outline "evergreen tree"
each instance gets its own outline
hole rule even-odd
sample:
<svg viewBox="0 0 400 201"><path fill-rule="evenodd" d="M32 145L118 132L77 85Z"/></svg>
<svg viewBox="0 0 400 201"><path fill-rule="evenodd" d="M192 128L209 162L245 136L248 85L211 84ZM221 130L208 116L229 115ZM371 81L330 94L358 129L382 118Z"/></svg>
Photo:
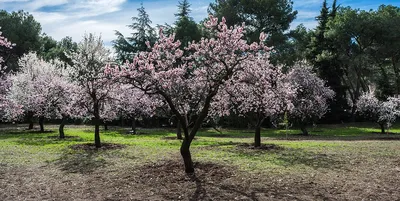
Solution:
<svg viewBox="0 0 400 201"><path fill-rule="evenodd" d="M327 1L324 0L320 13L321 14L315 18L318 20L318 24L311 39L310 48L308 58L314 66L314 69L322 79L326 80L329 87L335 91L336 95L334 100L330 102L330 111L327 113L326 118L338 122L343 119L344 115L347 115L343 112L347 109L346 92L346 87L342 84L343 71L340 64L337 53L335 55L336 50L336 46L333 41L325 37L328 31L328 22L332 20L336 17L337 8L335 0L334 2L331 11L329 9L327 5Z"/></svg>
<svg viewBox="0 0 400 201"><path fill-rule="evenodd" d="M282 62L282 58L278 58L286 52L290 51L287 42L289 39L288 33L284 33L290 28L290 24L296 17L297 11L293 10L293 0L254 0L250 1L246 0L216 0L215 3L211 3L208 10L209 13L219 18L225 17L228 26L240 25L244 22L246 25L246 37L249 42L256 42L261 32L267 33L268 37L265 44L274 47L275 53L270 56L273 63L278 63Z"/></svg>
<svg viewBox="0 0 400 201"><path fill-rule="evenodd" d="M154 28L150 26L152 22L149 17L142 3L141 7L137 9L138 11L138 17L132 17L133 23L127 26L135 31L131 33L131 37L125 38L123 34L119 31L115 31L116 33L117 39L113 41L113 45L116 51L117 55L117 59L122 62L132 59L132 55L138 52L147 50L146 42L148 41L152 44L156 40L156 36Z"/></svg>
<svg viewBox="0 0 400 201"><path fill-rule="evenodd" d="M0 55L5 60L5 64L9 68L7 69L16 71L19 68L18 63L18 59L25 54L29 52L39 52L41 48L41 33L42 29L40 23L36 21L32 15L27 12L21 10L16 12L14 11L10 13L4 10L0 10L0 24L2 35L4 36L17 45L11 49L2 47L0 47Z"/></svg>
<svg viewBox="0 0 400 201"><path fill-rule="evenodd" d="M185 17L189 17L189 13L191 12L190 5L188 1L189 0L184 0L181 2L179 2L178 7L178 13L175 14L175 16L179 18L179 19Z"/></svg>
<svg viewBox="0 0 400 201"><path fill-rule="evenodd" d="M293 11L293 2L290 0L255 0L251 1L245 0L216 0L215 3L211 3L208 10L209 13L219 18L225 17L227 21L227 26L240 25L245 21L247 32L247 37L250 42L258 41L259 34L263 32L268 34L267 44L274 46L276 50L279 45L284 43L287 38L284 33L284 32L290 28L290 24L296 17L298 11Z"/></svg>
<svg viewBox="0 0 400 201"><path fill-rule="evenodd" d="M190 7L188 0L184 0L180 2L179 1L178 9L178 13L175 14L176 18L177 16L177 20L175 23L175 37L176 39L181 41L182 43L181 48L185 47L187 46L189 42L195 41L199 41L201 37L201 34L196 22L189 16L191 10Z"/></svg>

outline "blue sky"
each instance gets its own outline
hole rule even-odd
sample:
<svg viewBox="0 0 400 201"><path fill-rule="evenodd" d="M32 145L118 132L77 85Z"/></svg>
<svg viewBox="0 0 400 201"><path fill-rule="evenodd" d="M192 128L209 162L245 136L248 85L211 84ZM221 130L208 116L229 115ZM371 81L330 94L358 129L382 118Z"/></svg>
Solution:
<svg viewBox="0 0 400 201"><path fill-rule="evenodd" d="M34 15L35 19L41 23L44 32L58 40L66 36L71 36L74 41L80 41L85 32L101 34L106 45L109 46L111 40L115 39L114 30L118 30L127 36L131 31L126 25L131 24L131 17L137 15L137 9L142 1L154 25L168 23L173 23L175 19L174 14L177 10L178 0L152 0L148 1L132 0L0 0L0 8L4 9L8 11L21 10L27 11ZM302 23L308 28L313 29L316 25L315 16L317 16L323 0L294 0L294 9L298 10L297 18L290 27L294 27ZM382 4L391 4L396 6L400 6L400 0L338 0L338 3L343 6L349 6L366 10L375 9ZM207 15L207 8L210 2L215 0L188 0L192 5L192 17L197 21L204 19ZM329 6L333 0L328 0Z"/></svg>

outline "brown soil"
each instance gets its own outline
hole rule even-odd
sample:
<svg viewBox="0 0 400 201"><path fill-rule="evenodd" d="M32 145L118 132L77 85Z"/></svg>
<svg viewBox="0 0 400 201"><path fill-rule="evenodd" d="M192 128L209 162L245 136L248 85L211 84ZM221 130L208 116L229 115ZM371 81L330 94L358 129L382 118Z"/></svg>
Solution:
<svg viewBox="0 0 400 201"><path fill-rule="evenodd" d="M93 143L86 143L84 144L78 144L70 146L71 149L78 150L112 150L125 148L125 145L120 144L106 143L102 143L100 148L96 148L95 144Z"/></svg>
<svg viewBox="0 0 400 201"><path fill-rule="evenodd" d="M182 163L178 161L164 161L154 164L150 164L136 167L117 169L99 169L89 173L69 173L51 165L32 168L15 168L5 165L0 167L0 200L397 200L400 196L400 168L391 164L382 168L382 171L374 171L368 170L361 164L354 168L331 172L275 175L269 174L255 174L240 171L233 167L210 163L195 163L196 173L190 176L184 173Z"/></svg>

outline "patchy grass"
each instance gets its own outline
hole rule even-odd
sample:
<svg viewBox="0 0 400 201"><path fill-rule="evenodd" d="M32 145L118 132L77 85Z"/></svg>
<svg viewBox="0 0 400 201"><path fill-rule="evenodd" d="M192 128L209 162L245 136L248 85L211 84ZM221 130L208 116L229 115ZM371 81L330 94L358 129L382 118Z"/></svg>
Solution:
<svg viewBox="0 0 400 201"><path fill-rule="evenodd" d="M138 135L129 135L125 129L117 128L101 132L101 139L107 146L103 149L94 149L87 143L93 143L93 128L89 126L66 126L66 139L58 139L56 132L41 133L24 130L24 127L0 127L0 200L173 200L353 200L394 200L400 197L400 127L392 128L390 132L399 134L375 134L380 130L368 124L348 125L326 125L310 129L311 136L300 136L298 130L289 130L287 141L285 130L266 129L262 131L262 141L265 146L261 149L254 149L249 145L253 140L253 131L222 129L222 133L209 129L201 130L192 145L192 153L196 166L196 174L189 176L184 174L179 153L180 140L173 140L175 135L173 130L161 129L141 129ZM51 130L57 130L57 126L47 126Z"/></svg>

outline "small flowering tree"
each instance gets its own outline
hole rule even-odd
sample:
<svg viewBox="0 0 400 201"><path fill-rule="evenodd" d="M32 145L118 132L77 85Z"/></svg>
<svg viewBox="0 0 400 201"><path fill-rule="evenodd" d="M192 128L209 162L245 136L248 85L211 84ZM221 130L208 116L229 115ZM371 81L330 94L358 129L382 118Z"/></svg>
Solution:
<svg viewBox="0 0 400 201"><path fill-rule="evenodd" d="M218 19L211 16L205 25L213 34L215 38L207 39L203 39L196 43L189 44L187 50L192 53L184 56L183 51L179 49L181 43L174 40L174 35L167 37L160 32L160 38L152 47L147 42L150 52L142 52L134 58L132 63L127 63L120 68L108 69L106 71L148 94L161 96L181 123L184 136L180 150L185 166L186 173L193 173L194 171L192 159L190 151L190 146L203 121L207 117L211 103L225 83L230 80L235 73L243 70L241 64L243 61L254 58L260 50L270 50L264 46L262 42L249 45L243 38L245 29L244 26L240 26L228 28L224 19L218 25ZM260 34L261 41L265 40L265 34Z"/></svg>
<svg viewBox="0 0 400 201"><path fill-rule="evenodd" d="M70 67L69 76L72 81L78 88L77 92L73 95L72 112L75 116L91 117L95 125L95 145L97 148L101 148L100 133L99 128L102 121L102 112L109 107L107 102L112 101L111 94L115 87L113 81L104 74L106 64L109 60L110 53L104 46L101 37L97 37L92 34L84 36L83 40L78 45L78 50L70 55L73 65Z"/></svg>
<svg viewBox="0 0 400 201"><path fill-rule="evenodd" d="M259 53L258 57L253 60L247 60L242 63L243 71L237 72L216 97L216 101L212 103L213 109L210 114L220 116L229 115L230 111L232 111L247 118L255 127L255 138L254 136L255 147L261 146L261 126L265 119L275 117L280 114L282 114L291 109L291 99L294 95L295 91L289 84L285 82L285 75L281 72L280 68L276 67L269 63L269 52Z"/></svg>
<svg viewBox="0 0 400 201"><path fill-rule="evenodd" d="M61 63L57 61L47 62L37 57L36 53L30 53L23 56L19 61L20 71L11 77L12 85L8 98L13 102L22 106L24 111L28 114L28 118L36 117L39 118L40 131L44 132L44 127L43 122L45 118L51 118L56 119L61 117L62 111L69 101L68 89L70 88L63 70L59 67Z"/></svg>
<svg viewBox="0 0 400 201"><path fill-rule="evenodd" d="M381 133L385 133L385 126L388 130L400 114L399 106L400 107L400 98L389 97L386 101L381 101L376 98L374 94L374 90L369 92L365 93L361 96L357 102L357 110L360 114L373 121L378 123L381 129Z"/></svg>
<svg viewBox="0 0 400 201"><path fill-rule="evenodd" d="M137 118L142 117L150 117L154 115L156 109L160 104L160 102L146 94L142 91L130 85L124 84L120 84L122 85L118 86L114 97L115 101L115 106L117 106L113 109L117 112L119 117L130 119L132 123L131 125L133 134L136 134L136 122Z"/></svg>
<svg viewBox="0 0 400 201"><path fill-rule="evenodd" d="M325 81L319 78L316 74L311 71L311 67L301 65L297 64L289 71L286 78L288 83L296 89L296 96L294 96L292 100L293 108L292 110L288 111L288 116L291 121L300 125L301 130L304 136L309 134L306 128L309 123L314 122L322 117L327 112L328 108L328 102L326 101L333 99L334 95L334 91L325 85Z"/></svg>
<svg viewBox="0 0 400 201"><path fill-rule="evenodd" d="M7 97L12 83L10 79L10 75L6 73L6 66L2 66L4 61L2 57L0 57L0 120L10 120L14 119L18 116L23 112L20 106L14 103L10 100ZM11 49L14 45L3 36L1 32L0 33L0 46L2 47Z"/></svg>

